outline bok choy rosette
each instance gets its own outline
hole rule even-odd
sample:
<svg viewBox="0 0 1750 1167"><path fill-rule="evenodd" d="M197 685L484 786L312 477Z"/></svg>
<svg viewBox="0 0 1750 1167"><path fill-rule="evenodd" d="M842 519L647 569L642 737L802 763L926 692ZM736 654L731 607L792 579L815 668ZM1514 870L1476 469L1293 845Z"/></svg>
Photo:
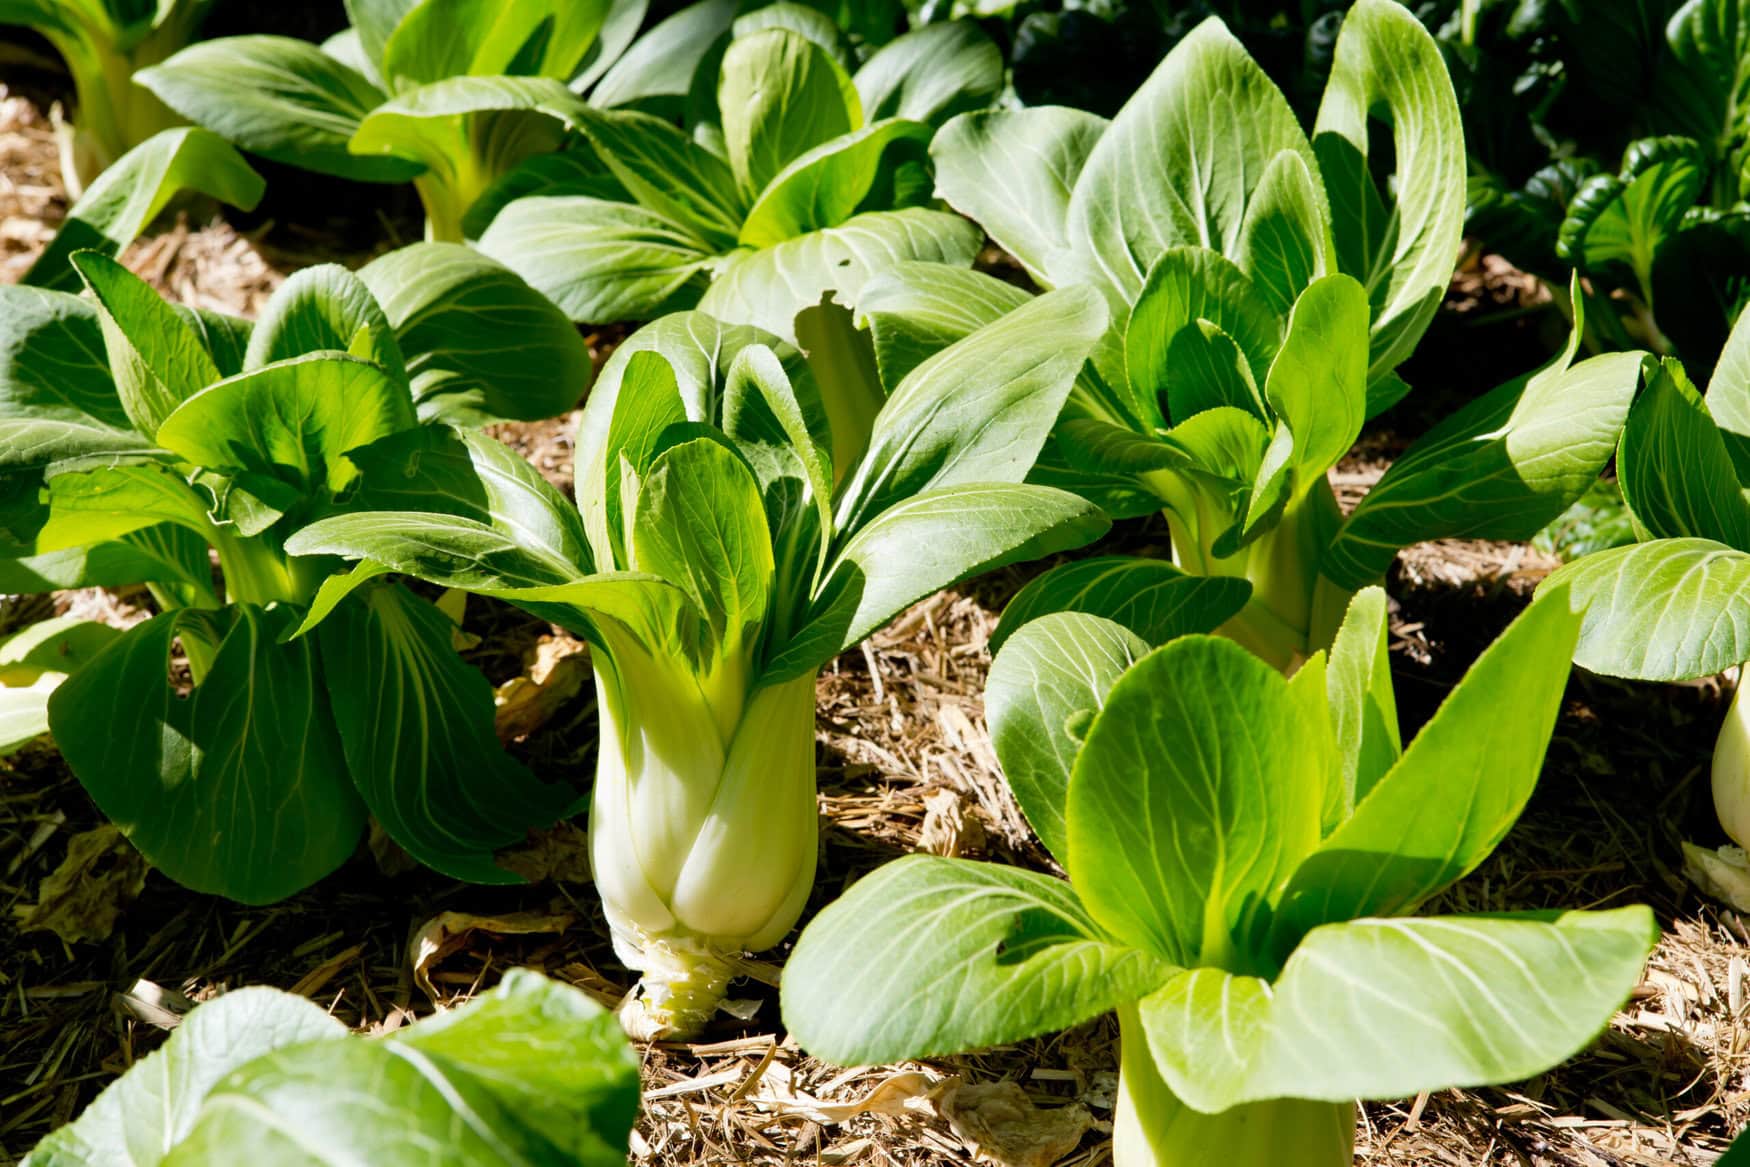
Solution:
<svg viewBox="0 0 1750 1167"><path fill-rule="evenodd" d="M49 696L47 723L76 777L154 866L186 886L256 904L283 898L327 874L354 852L369 813L413 857L458 879L517 882L493 854L559 818L578 800L575 790L540 782L503 752L494 734L488 683L453 650L453 621L402 586L373 586L335 607L315 638L291 638L337 560L291 556L286 539L358 488L359 468L344 454L374 442L452 433L441 423L544 416L568 408L586 388L592 370L583 341L550 303L496 263L455 245L424 244L383 256L356 275L336 266L309 267L284 283L256 322L172 306L113 259L89 250L72 257L91 298L21 286L0 287L0 564L0 588L13 593L144 583L159 612L98 652ZM527 365L505 367L501 328L515 327Z"/></svg>
<svg viewBox="0 0 1750 1167"><path fill-rule="evenodd" d="M841 438L806 364L779 338L697 313L672 314L636 333L611 358L582 415L577 454L578 508L536 479L500 469L515 457L481 438L466 440L471 458L434 464L411 439L404 464L366 465L359 511L308 525L287 543L299 555L342 555L362 562L350 578L328 584L329 596L385 570L514 601L588 638L602 726L589 823L593 871L622 960L643 973L642 993L628 1005L627 1025L637 1034L692 1034L714 1013L741 952L774 946L794 927L812 888L818 842L813 738L816 673L912 602L981 571L1091 542L1109 523L1094 505L1060 489L1022 483L1107 319L1100 296L1083 288L1043 296L938 352L895 385L847 463L833 458Z"/></svg>
<svg viewBox="0 0 1750 1167"><path fill-rule="evenodd" d="M1750 335L1750 313L1739 316L1703 396L1678 360L1666 357L1651 369L1648 386L1630 413L1616 452L1617 481L1640 542L1583 556L1554 573L1545 587L1566 587L1588 605L1575 659L1580 666L1605 675L1651 681L1693 680L1740 667L1750 659L1750 337ZM1750 868L1741 849L1750 843L1750 707L1742 674L1714 748L1711 775L1713 799L1722 826L1735 845L1719 853L1685 844L1687 864L1702 885L1738 905L1750 904Z"/></svg>
<svg viewBox="0 0 1750 1167"><path fill-rule="evenodd" d="M1385 593L1370 587L1355 598L1328 654L1316 651L1290 680L1227 639L1189 635L1157 648L1122 625L1081 611L1043 615L1014 632L994 661L987 701L997 753L1019 804L1069 878L966 860L910 855L868 874L806 927L784 972L784 1022L808 1052L849 1066L942 1055L1035 1037L1117 1010L1123 1043L1112 1156L1123 1167L1345 1166L1353 1161L1354 1100L1522 1079L1569 1057L1594 1038L1636 985L1657 933L1650 909L1418 916L1418 909L1484 861L1530 798L1554 724L1581 620L1561 588L1539 599L1485 652L1407 748L1401 747L1388 665Z"/></svg>
<svg viewBox="0 0 1750 1167"><path fill-rule="evenodd" d="M1044 287L1090 284L1106 295L1113 321L1073 393L1034 480L1080 491L1116 516L1164 511L1180 570L1245 582L1251 596L1226 631L1276 666L1289 669L1329 642L1353 591L1382 577L1400 548L1436 537L1527 539L1581 496L1607 461L1639 379L1639 357L1623 353L1578 361L1579 334L1549 367L1513 380L1450 416L1402 456L1350 514L1341 513L1327 477L1367 421L1410 389L1395 372L1426 329L1447 287L1464 220L1464 142L1455 97L1437 45L1410 12L1386 0L1360 0L1346 14L1312 137L1307 137L1282 94L1216 18L1208 20L1171 50L1146 84L1110 122L1076 110L1047 108L968 113L947 124L931 143L941 193L982 225ZM1026 293L981 273L903 263L865 287L856 306L872 331L883 377L891 380L921 353L1026 301ZM1373 118L1384 113L1391 141L1376 142Z"/></svg>

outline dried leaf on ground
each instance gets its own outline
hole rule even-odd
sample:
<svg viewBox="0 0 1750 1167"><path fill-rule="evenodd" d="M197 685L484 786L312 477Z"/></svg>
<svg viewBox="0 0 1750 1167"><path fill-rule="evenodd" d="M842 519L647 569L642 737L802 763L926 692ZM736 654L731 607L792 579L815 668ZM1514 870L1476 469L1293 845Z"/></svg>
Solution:
<svg viewBox="0 0 1750 1167"><path fill-rule="evenodd" d="M41 884L37 903L15 909L21 931L51 931L69 943L102 941L110 936L122 911L142 893L149 865L113 824L104 824L71 837L65 859Z"/></svg>

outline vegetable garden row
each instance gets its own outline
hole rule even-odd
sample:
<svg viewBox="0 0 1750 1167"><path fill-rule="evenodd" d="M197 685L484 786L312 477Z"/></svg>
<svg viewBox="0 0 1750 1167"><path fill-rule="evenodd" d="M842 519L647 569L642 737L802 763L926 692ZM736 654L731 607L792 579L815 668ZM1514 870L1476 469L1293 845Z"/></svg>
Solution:
<svg viewBox="0 0 1750 1167"><path fill-rule="evenodd" d="M1451 910L1531 802L1574 683L1702 681L1750 661L1750 265L1750 8L1737 0L1266 5L345 0L346 29L321 43L266 32L198 39L211 0L0 0L0 19L45 37L72 77L60 158L68 215L18 283L0 285L0 593L60 597L0 627L0 752L52 750L170 895L276 906L399 855L447 886L528 884L527 854L587 824L588 880L563 893L598 912L625 983L491 968L454 1008L361 1036L289 981L211 995L156 1048L81 1079L51 1123L48 1062L0 1064L0 1128L42 1133L24 1164L606 1164L653 1157L638 1121L641 1061L745 1031L774 1035L745 1095L783 1043L840 1068L935 1061L1117 1019L1117 1075L1101 1131L1011 1148L1000 1120L970 1142L995 1162L1322 1167L1356 1161L1357 1102L1528 1082L1583 1054L1644 988L1661 923L1649 905L1596 899ZM1025 852L912 854L824 878L817 742L822 684L919 601L996 576L1019 581L989 635L982 718ZM426 239L292 272L252 319L173 301L124 261L169 211L254 208L302 170L342 192L412 184ZM1534 541L1567 559L1422 713L1400 720L1401 554L1437 540ZM479 604L576 639L592 676L596 725L583 760L557 774L507 750L490 680L463 651ZM1458 265L1486 248L1529 274L1562 340L1474 395L1420 380L1501 367L1500 326L1454 358L1425 355ZM1733 698L1712 753L1711 790L1724 836L1750 843L1750 707ZM1750 911L1750 864L1708 824L1670 863L1708 894ZM497 436L579 406L569 492ZM1714 1162L1749 1090L1740 1065L1704 1141L1608 1162ZM1357 499L1334 484L1360 442L1391 427L1420 429ZM889 1122L891 1144L783 1160L893 1162L916 1124ZM140 619L85 619L74 608L93 588L135 598ZM197 987L162 956L107 968L105 994L147 974ZM781 988L751 1011L744 979L781 963ZM1607 1162L1514 1147L1487 1162ZM1750 967L1732 957L1733 1017Z"/></svg>

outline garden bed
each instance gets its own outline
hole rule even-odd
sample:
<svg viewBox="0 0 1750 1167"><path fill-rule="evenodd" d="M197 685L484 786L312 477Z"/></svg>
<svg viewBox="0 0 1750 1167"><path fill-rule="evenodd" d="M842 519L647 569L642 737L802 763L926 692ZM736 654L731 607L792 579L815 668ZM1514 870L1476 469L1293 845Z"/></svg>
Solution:
<svg viewBox="0 0 1750 1167"><path fill-rule="evenodd" d="M463 886L406 863L387 845L361 854L318 886L271 907L251 908L190 892L143 868L126 843L91 835L104 821L46 741L0 763L0 1162L9 1162L79 1111L110 1079L159 1042L178 1008L236 986L265 983L307 996L357 1028L389 1029L490 986L506 968L526 964L613 1002L634 980L614 959L587 874L581 831L561 830L533 843L528 860L556 877L519 889ZM1704 774L1722 704L1717 685L1641 686L1575 674L1536 797L1504 846L1433 907L1470 912L1652 904L1665 932L1640 989L1589 1052L1530 1082L1364 1107L1356 1160L1370 1164L1707 1164L1750 1116L1747 925L1682 880L1679 840L1719 841ZM782 949L735 987L739 1016L720 1016L703 1042L643 1048L645 1106L632 1147L637 1164L975 1163L980 1147L1000 1146L1010 1163L1073 1143L1066 1165L1106 1161L1116 1067L1116 1027L1106 1019L1045 1040L930 1063L845 1069L809 1059L783 1038L773 988ZM1037 566L928 599L822 674L817 725L824 849L810 914L883 860L919 849L1050 869L998 775L981 707L993 614ZM1416 547L1393 574L1392 651L1406 731L1421 723L1471 660L1515 614L1554 561L1523 545L1449 542ZM286 273L313 261L361 262L345 224L177 218L126 252L127 265L180 302L251 316ZM467 653L498 686L550 684L549 699L515 729L510 748L542 777L588 773L594 753L594 700L569 638L507 606L472 599L463 629L480 639ZM1514 371L1529 290L1509 269L1481 260L1462 271L1421 365L1417 399L1467 393ZM0 97L0 280L17 278L64 211L47 119L29 99ZM64 609L124 625L145 615L130 594L85 593L0 602L0 631ZM52 931L20 929L79 839L94 849L76 895L46 908L107 936L69 944ZM496 430L566 490L572 418ZM1337 473L1340 497L1376 479L1418 419L1391 415ZM1165 530L1142 522L1120 533L1129 550L1164 547ZM1441 354L1468 354L1443 385ZM596 337L597 363L618 334Z"/></svg>

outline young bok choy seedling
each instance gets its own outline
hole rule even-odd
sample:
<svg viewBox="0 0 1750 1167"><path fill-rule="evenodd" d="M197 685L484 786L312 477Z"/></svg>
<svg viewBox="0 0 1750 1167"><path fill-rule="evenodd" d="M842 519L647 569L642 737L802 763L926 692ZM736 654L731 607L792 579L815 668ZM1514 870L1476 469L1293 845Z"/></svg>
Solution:
<svg viewBox="0 0 1750 1167"><path fill-rule="evenodd" d="M899 382L871 424L855 462L836 463L828 413L795 350L747 326L728 326L700 313L673 314L639 331L616 352L584 411L578 444L578 510L538 481L492 482L483 504L442 513L454 491L423 485L423 459L365 476L395 491L359 513L329 518L299 532L288 545L299 554L339 554L362 561L357 577L387 569L514 601L587 637L599 695L600 745L589 823L593 871L621 959L643 973L643 994L627 1006L627 1027L638 1034L691 1034L715 1012L741 952L775 946L794 925L812 888L818 842L814 755L815 677L822 667L920 597L999 565L1083 545L1107 530L1106 517L1078 495L1022 482L1106 319L1100 296L1084 288L1047 294L942 351Z"/></svg>
<svg viewBox="0 0 1750 1167"><path fill-rule="evenodd" d="M113 259L92 251L72 257L92 296L0 286L0 555L0 591L23 592L145 583L160 609L89 660L48 698L49 727L75 776L153 865L185 886L258 904L301 890L352 855L369 814L413 857L460 879L516 882L492 855L568 812L576 792L537 780L498 746L488 682L455 654L451 619L401 586L376 586L347 600L312 640L287 640L337 561L288 555L286 537L357 488L358 469L345 453L384 438L452 433L440 421L539 416L569 407L589 383L588 348L551 304L499 265L458 245L423 244L384 256L355 275L329 264L290 277L255 322L173 307ZM503 360L505 329L514 327L526 366Z"/></svg>
<svg viewBox="0 0 1750 1167"><path fill-rule="evenodd" d="M929 25L893 39L857 68L842 35L829 18L799 3L777 3L739 17L726 47L703 66L685 131L663 117L635 110L579 109L579 126L622 190L616 193L558 183L505 206L481 238L481 248L516 270L581 322L652 318L664 310L695 306L727 322L754 324L794 342L793 317L832 290L841 306L850 306L863 279L898 258L970 264L981 242L977 229L958 216L933 208L926 146L936 126L954 114L987 107L1003 88L1003 65L996 47L970 21Z"/></svg>
<svg viewBox="0 0 1750 1167"><path fill-rule="evenodd" d="M228 1167L245 1158L263 1164L359 1163L465 1167L506 1160L557 1167L618 1167L624 1163L639 1096L638 1062L610 1014L580 991L525 969L511 969L500 983L453 1010L372 1037L352 1036L342 1022L303 996L259 986L238 989L201 1004L185 1017L160 1049L145 1056L105 1089L77 1119L46 1137L24 1160L25 1167Z"/></svg>
<svg viewBox="0 0 1750 1167"><path fill-rule="evenodd" d="M1085 613L1048 614L1015 632L994 662L988 697L994 744L1023 811L1070 878L943 857L907 856L862 879L806 927L782 977L784 1023L810 1054L851 1065L944 1055L1041 1035L1117 1010L1123 1042L1112 1155L1121 1167L1348 1167L1358 1100L1526 1078L1573 1054L1596 1035L1635 986L1657 931L1649 909L1415 916L1416 909L1482 862L1507 833L1533 789L1555 719L1579 622L1561 591L1536 601L1479 660L1409 746L1401 751L1386 656L1386 597L1368 588L1354 600L1329 658L1318 652L1289 680L1227 639L1190 635L1156 648L1123 627Z"/></svg>
<svg viewBox="0 0 1750 1167"><path fill-rule="evenodd" d="M290 37L256 35L227 37L196 44L138 75L138 82L176 111L254 154L293 166L363 182L414 182L426 211L428 239L456 242L478 231L469 214L494 185L529 165L538 173L602 170L585 154L555 157L576 143L567 131L578 92L604 102L634 102L686 83L699 59L729 21L731 5L705 0L651 30L641 70L654 76L615 76L612 68L636 38L648 6L645 0L519 0L511 4L461 0L347 0L351 27L319 46Z"/></svg>
<svg viewBox="0 0 1750 1167"><path fill-rule="evenodd" d="M1438 48L1413 15L1388 0L1360 0L1346 14L1314 132L1309 140L1280 92L1217 19L1187 35L1111 122L1075 110L1046 108L974 113L950 121L931 144L941 190L1049 287L1087 282L1105 292L1114 318L1069 404L1035 480L1085 492L1117 517L1164 509L1182 569L1248 581L1252 597L1227 632L1279 667L1290 668L1329 641L1352 593L1382 576L1400 547L1439 537L1527 538L1579 498L1606 461L1637 382L1638 359L1627 355L1574 363L1575 347L1535 376L1518 378L1450 417L1409 451L1345 519L1326 478L1365 422L1408 390L1394 371L1424 332L1448 284L1464 213L1464 147L1455 100ZM874 331L881 374L890 381L916 355L1025 301L1025 292L977 273L904 264L864 289L857 306ZM1382 109L1390 122L1390 145L1371 142L1369 118ZM1371 171L1393 159L1396 175L1382 187Z"/></svg>
<svg viewBox="0 0 1750 1167"><path fill-rule="evenodd" d="M1596 673L1642 680L1673 681L1706 677L1750 662L1750 495L1750 325L1750 312L1739 316L1703 398L1678 361L1666 357L1649 373L1649 385L1632 408L1615 455L1621 493L1642 541L1580 557L1553 574L1544 587L1567 587L1589 605L1574 661ZM1713 751L1712 790L1722 827L1738 847L1750 846L1750 704L1741 678ZM1750 906L1750 867L1739 850L1718 854L1685 844L1690 869L1725 898Z"/></svg>

